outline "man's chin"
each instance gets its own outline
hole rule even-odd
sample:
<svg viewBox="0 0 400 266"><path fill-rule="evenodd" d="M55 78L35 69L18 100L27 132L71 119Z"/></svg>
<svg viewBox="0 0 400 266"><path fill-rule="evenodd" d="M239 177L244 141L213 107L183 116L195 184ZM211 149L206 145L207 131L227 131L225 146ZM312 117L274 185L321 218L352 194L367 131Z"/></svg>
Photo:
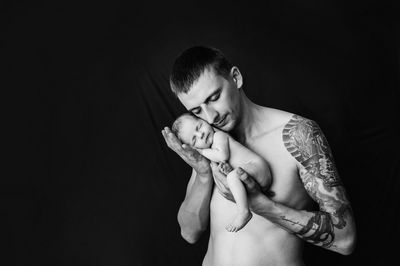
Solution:
<svg viewBox="0 0 400 266"><path fill-rule="evenodd" d="M233 121L229 121L220 127L217 128L221 130L227 132L228 132L234 129L234 123Z"/></svg>

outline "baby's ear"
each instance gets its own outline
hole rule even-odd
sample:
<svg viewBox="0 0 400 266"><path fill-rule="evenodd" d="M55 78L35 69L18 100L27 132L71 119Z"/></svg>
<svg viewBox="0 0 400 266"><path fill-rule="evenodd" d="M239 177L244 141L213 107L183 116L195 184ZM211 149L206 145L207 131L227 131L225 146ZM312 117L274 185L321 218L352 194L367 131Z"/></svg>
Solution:
<svg viewBox="0 0 400 266"><path fill-rule="evenodd" d="M193 149L195 148L190 145L186 144L182 144L182 147L185 149L189 148Z"/></svg>

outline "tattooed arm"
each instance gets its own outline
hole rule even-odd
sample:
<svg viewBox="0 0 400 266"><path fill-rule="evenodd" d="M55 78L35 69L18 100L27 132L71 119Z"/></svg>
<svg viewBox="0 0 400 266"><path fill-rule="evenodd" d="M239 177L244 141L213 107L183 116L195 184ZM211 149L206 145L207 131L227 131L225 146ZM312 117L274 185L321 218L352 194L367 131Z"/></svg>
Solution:
<svg viewBox="0 0 400 266"><path fill-rule="evenodd" d="M325 137L316 123L295 115L283 129L283 140L286 148L298 163L299 175L307 192L319 206L319 211L312 212L303 210L297 210L271 200L259 193L252 182L252 178L246 176L241 179L246 185L250 197L253 197L251 204L253 211L280 226L286 230L295 234L308 242L345 255L350 254L354 249L356 234L355 225L350 203L346 196L345 190L338 175L330 148Z"/></svg>
<svg viewBox="0 0 400 266"><path fill-rule="evenodd" d="M350 253L354 247L355 233L355 226L350 203L346 196L346 192L340 179L336 168L331 150L325 137L317 124L313 121L295 115L284 128L283 135L283 140L286 148L298 162L299 174L305 188L310 196L318 203L320 209L318 212L304 213L305 219L289 213L281 216L282 220L286 221L299 229L294 232L300 237L314 244L343 253Z"/></svg>

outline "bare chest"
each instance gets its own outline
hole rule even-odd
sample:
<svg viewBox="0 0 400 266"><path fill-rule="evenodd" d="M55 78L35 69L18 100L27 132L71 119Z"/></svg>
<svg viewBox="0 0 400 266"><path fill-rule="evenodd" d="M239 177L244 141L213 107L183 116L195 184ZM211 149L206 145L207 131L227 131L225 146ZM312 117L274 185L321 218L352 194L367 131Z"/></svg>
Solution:
<svg viewBox="0 0 400 266"><path fill-rule="evenodd" d="M283 143L280 132L276 132L242 143L246 147L256 153L267 161L270 167L273 181L270 190L275 194L270 198L274 201L296 209L306 209L312 201L308 195L299 176L296 161L286 149ZM215 187L210 206L212 232L225 232L224 227L230 220L236 211L236 205L220 195ZM265 227L271 228L273 225L263 218L256 216L249 224L249 229L254 228L255 231Z"/></svg>
<svg viewBox="0 0 400 266"><path fill-rule="evenodd" d="M305 207L309 200L309 198L300 179L296 161L286 149L282 140L281 130L277 130L270 133L248 141L244 145L265 159L269 164L272 174L273 181L272 184L271 189L275 194L273 200L295 208L300 208Z"/></svg>

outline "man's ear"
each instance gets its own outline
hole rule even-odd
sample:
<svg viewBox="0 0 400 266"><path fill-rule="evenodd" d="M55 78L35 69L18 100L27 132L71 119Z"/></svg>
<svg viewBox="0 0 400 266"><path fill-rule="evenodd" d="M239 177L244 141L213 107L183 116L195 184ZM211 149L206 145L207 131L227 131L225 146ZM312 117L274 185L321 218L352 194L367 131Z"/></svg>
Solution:
<svg viewBox="0 0 400 266"><path fill-rule="evenodd" d="M231 69L231 70L230 74L238 89L241 89L243 85L243 78L238 67L234 66Z"/></svg>

